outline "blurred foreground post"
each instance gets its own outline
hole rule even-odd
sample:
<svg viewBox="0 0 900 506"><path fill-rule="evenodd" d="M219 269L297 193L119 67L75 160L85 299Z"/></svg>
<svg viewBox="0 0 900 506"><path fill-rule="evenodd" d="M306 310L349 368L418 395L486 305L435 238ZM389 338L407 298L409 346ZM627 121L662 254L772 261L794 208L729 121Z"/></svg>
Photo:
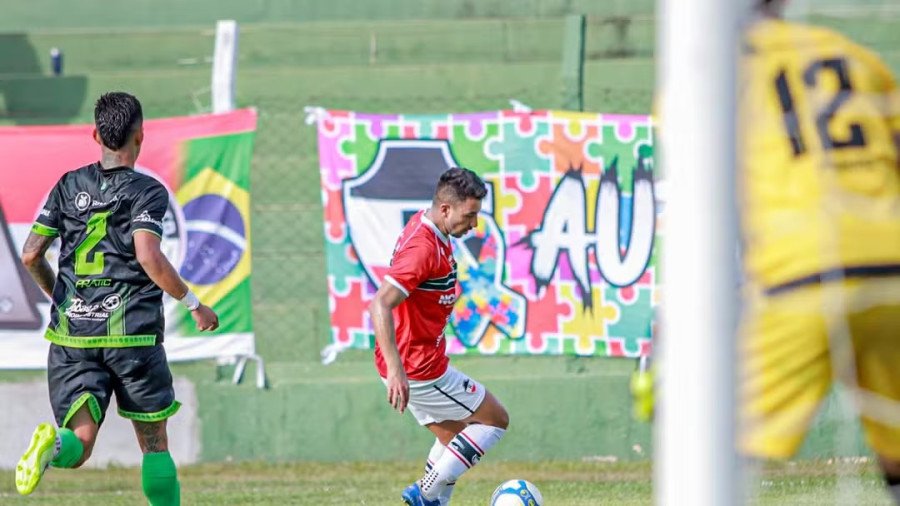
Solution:
<svg viewBox="0 0 900 506"><path fill-rule="evenodd" d="M663 275L663 328L660 345L658 416L655 432L655 504L664 505L718 506L738 504L737 481L738 472L734 444L735 335L737 300L733 262L737 222L734 196L736 44L739 31L737 3L719 0L659 0L657 10L658 28L657 51L661 160L669 188L666 212Z"/></svg>

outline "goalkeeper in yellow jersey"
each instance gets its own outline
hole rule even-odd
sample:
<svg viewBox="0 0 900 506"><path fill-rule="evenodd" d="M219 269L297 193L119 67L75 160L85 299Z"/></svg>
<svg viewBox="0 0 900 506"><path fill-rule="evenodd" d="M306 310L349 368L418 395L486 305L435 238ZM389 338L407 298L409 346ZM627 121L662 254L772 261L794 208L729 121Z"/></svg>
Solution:
<svg viewBox="0 0 900 506"><path fill-rule="evenodd" d="M859 408L867 442L877 454L892 496L900 503L900 166L898 162L900 110L894 77L874 53L827 29L787 22L780 18L785 0L757 0L757 19L748 27L743 40L739 91L739 175L747 293L740 339L740 450L749 457L784 458L796 453L818 408L835 380L849 386Z"/></svg>

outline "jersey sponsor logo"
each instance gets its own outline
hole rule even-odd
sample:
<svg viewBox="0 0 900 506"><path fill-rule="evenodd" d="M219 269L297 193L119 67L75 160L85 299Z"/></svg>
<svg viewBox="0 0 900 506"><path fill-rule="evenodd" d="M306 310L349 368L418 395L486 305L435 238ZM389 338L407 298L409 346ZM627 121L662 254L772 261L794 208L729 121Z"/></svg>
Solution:
<svg viewBox="0 0 900 506"><path fill-rule="evenodd" d="M76 195L75 200L75 206L79 211L83 211L87 209L91 206L92 200L91 196L86 192L81 192Z"/></svg>
<svg viewBox="0 0 900 506"><path fill-rule="evenodd" d="M454 294L444 294L440 296L439 301L440 305L452 305L457 301L457 296L454 292Z"/></svg>
<svg viewBox="0 0 900 506"><path fill-rule="evenodd" d="M81 320L102 321L108 319L109 315L109 311L103 310L102 304L86 304L82 298L71 298L71 304L65 311L66 316L71 320Z"/></svg>
<svg viewBox="0 0 900 506"><path fill-rule="evenodd" d="M148 211L145 210L137 216L131 221L134 223L145 222L150 223L159 227L163 229L163 224L162 220L157 220L151 217Z"/></svg>
<svg viewBox="0 0 900 506"><path fill-rule="evenodd" d="M101 287L110 287L113 281L109 278L97 278L95 279L80 279L75 282L75 287L78 288Z"/></svg>
<svg viewBox="0 0 900 506"><path fill-rule="evenodd" d="M101 307L106 311L111 312L118 308L122 304L122 299L120 295L115 293L106 296L101 303Z"/></svg>
<svg viewBox="0 0 900 506"><path fill-rule="evenodd" d="M93 200L90 205L92 209L110 206L110 205L114 204L119 201L119 197L120 196L116 195L108 201L101 201Z"/></svg>
<svg viewBox="0 0 900 506"><path fill-rule="evenodd" d="M44 208L40 211L40 215L47 217L50 217L51 214L49 209L45 208Z"/></svg>

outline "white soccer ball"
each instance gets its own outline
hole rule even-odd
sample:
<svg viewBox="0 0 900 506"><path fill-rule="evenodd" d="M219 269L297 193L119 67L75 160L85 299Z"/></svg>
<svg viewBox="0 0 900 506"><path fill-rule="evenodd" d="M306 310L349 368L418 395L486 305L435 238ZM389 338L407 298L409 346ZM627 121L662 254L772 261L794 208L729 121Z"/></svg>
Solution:
<svg viewBox="0 0 900 506"><path fill-rule="evenodd" d="M491 506L542 506L543 500L541 493L535 485L525 480L518 479L504 482L495 490L491 498Z"/></svg>

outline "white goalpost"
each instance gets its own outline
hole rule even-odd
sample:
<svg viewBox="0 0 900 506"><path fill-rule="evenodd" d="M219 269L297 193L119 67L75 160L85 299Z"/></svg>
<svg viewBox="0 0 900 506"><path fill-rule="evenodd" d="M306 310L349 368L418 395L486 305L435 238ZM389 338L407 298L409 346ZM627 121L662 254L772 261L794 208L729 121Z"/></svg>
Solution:
<svg viewBox="0 0 900 506"><path fill-rule="evenodd" d="M737 45L741 2L714 0L660 0L657 4L657 102L661 163L670 191L667 199L663 269L662 335L657 349L659 360L658 414L655 432L654 490L657 505L716 506L738 504L738 461L734 448L735 333L739 302L736 283L735 250L738 222L734 195Z"/></svg>

